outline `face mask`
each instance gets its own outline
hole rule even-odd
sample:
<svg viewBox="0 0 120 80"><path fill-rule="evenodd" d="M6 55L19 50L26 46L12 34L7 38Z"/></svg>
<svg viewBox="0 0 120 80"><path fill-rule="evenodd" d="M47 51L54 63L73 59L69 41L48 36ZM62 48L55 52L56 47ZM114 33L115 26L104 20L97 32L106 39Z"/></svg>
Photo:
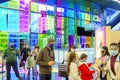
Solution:
<svg viewBox="0 0 120 80"><path fill-rule="evenodd" d="M28 46L25 47L28 48Z"/></svg>
<svg viewBox="0 0 120 80"><path fill-rule="evenodd" d="M52 50L53 50L54 44L49 44L49 46L51 49Z"/></svg>
<svg viewBox="0 0 120 80"><path fill-rule="evenodd" d="M9 46L12 48L14 48L14 45Z"/></svg>
<svg viewBox="0 0 120 80"><path fill-rule="evenodd" d="M116 56L118 53L118 51L116 50L110 50L110 54L113 56Z"/></svg>
<svg viewBox="0 0 120 80"><path fill-rule="evenodd" d="M71 52L75 52L75 49L71 48Z"/></svg>

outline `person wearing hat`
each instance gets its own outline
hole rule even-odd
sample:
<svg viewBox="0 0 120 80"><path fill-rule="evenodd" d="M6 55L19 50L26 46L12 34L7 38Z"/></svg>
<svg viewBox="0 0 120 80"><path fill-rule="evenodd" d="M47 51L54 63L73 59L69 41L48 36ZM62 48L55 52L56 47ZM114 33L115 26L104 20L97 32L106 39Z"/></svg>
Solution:
<svg viewBox="0 0 120 80"><path fill-rule="evenodd" d="M47 46L42 49L41 48L40 54L39 52L36 62L36 64L40 65L39 66L40 77L39 75L40 79L41 80L51 80L52 69L52 65L56 64L55 63L54 59L55 61L54 52L54 48L53 50L54 46L54 40L52 38L48 38L47 41Z"/></svg>

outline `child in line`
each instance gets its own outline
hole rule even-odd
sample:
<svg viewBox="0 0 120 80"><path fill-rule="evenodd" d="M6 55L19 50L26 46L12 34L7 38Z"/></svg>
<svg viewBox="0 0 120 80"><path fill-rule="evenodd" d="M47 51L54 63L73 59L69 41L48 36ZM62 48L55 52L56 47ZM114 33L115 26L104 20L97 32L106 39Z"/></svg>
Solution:
<svg viewBox="0 0 120 80"><path fill-rule="evenodd" d="M81 80L80 76L79 75L77 66L76 61L76 53L75 52L71 52L68 59L68 72L69 78L68 76L69 80Z"/></svg>
<svg viewBox="0 0 120 80"><path fill-rule="evenodd" d="M81 61L79 63L78 69L81 75L81 79L84 80L92 80L93 79L92 74L97 71L95 70L90 70L89 67L91 66L91 62L90 64L86 64L87 56L84 52L83 55L82 53L80 59Z"/></svg>

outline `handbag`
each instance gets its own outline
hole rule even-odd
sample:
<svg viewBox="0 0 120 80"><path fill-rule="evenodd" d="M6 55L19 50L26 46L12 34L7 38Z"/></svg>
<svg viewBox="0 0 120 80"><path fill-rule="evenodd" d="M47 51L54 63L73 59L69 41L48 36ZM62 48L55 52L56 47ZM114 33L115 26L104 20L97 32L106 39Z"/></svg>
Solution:
<svg viewBox="0 0 120 80"><path fill-rule="evenodd" d="M67 68L67 64L64 64L64 59L62 63L58 65L58 75L61 77L68 77Z"/></svg>

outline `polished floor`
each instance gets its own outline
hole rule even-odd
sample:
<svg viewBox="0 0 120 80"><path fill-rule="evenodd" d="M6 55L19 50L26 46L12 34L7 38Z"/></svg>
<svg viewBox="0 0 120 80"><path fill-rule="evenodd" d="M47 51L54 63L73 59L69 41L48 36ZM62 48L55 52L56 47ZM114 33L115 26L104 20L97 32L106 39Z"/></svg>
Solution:
<svg viewBox="0 0 120 80"><path fill-rule="evenodd" d="M36 71L34 71L34 77L33 79L33 74L31 73L33 73L31 69L30 78L28 75L28 71L26 70L25 72L23 69L19 68L19 72L21 77L21 80L41 80L39 78L39 74L36 73ZM58 67L56 66L53 67L52 76L52 80L65 80L65 78L61 77L58 76L58 69L54 67ZM11 80L18 80L13 70L11 68ZM0 73L0 80L6 80L6 73L4 72L5 73ZM4 69L5 71L5 66ZM1 68L0 70L2 71Z"/></svg>

